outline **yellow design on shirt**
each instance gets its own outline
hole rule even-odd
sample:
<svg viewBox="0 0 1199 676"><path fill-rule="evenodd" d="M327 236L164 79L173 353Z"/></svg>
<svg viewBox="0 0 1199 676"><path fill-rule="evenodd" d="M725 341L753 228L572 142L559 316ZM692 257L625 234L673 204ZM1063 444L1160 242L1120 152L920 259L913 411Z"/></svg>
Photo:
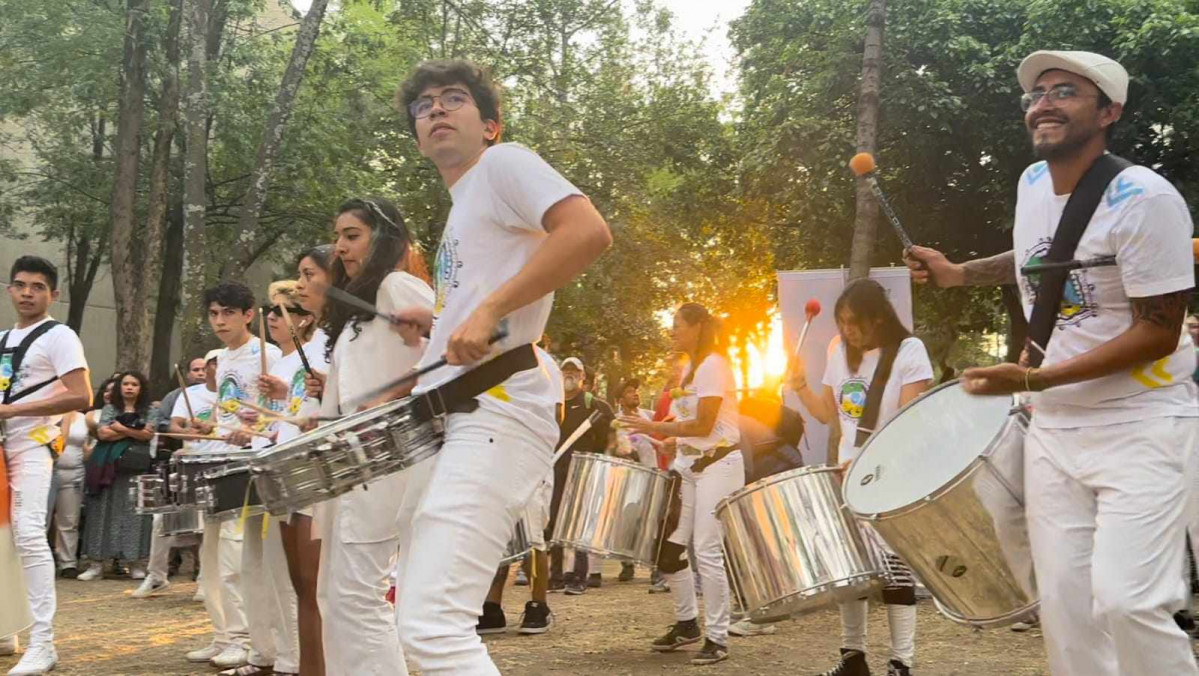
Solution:
<svg viewBox="0 0 1199 676"><path fill-rule="evenodd" d="M39 444L48 444L52 439L52 429L47 426L39 426L30 431L29 436L33 441Z"/></svg>
<svg viewBox="0 0 1199 676"><path fill-rule="evenodd" d="M1170 355L1152 363L1149 367L1149 375L1145 374L1146 365L1140 365L1134 368L1132 372L1132 378L1142 385L1149 389L1154 389L1168 385L1174 382L1173 376L1166 371L1165 367L1170 357ZM1160 379L1160 382L1150 377L1150 375Z"/></svg>
<svg viewBox="0 0 1199 676"><path fill-rule="evenodd" d="M502 384L489 389L485 394L504 402L511 402L511 397Z"/></svg>

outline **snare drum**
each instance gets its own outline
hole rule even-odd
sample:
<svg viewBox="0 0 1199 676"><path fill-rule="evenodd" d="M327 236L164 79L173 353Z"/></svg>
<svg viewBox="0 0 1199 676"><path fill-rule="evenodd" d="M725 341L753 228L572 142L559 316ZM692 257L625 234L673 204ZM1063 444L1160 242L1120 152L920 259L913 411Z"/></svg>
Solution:
<svg viewBox="0 0 1199 676"><path fill-rule="evenodd" d="M854 514L870 523L891 548L903 558L930 591L944 615L957 622L978 627L1003 626L1033 614L1038 604L1023 504L1023 441L1027 427L1027 413L1009 396L970 396L956 381L934 388L905 407L871 437L845 476L845 503Z"/></svg>
<svg viewBox="0 0 1199 676"><path fill-rule="evenodd" d="M202 484L197 490L198 504L208 516L222 521L240 517L244 513L248 516L260 514L265 511L258 493L248 461L243 460L229 463L205 472L202 479Z"/></svg>
<svg viewBox="0 0 1199 676"><path fill-rule="evenodd" d="M552 537L553 543L607 557L653 565L656 558L659 535L664 526L670 495L671 482L668 473L631 461L593 453L573 453Z"/></svg>
<svg viewBox="0 0 1199 676"><path fill-rule="evenodd" d="M177 509L176 505L171 501L167 489L167 481L159 473L138 475L134 478L135 482L130 487L130 497L135 506L135 513L141 515L167 512Z"/></svg>
<svg viewBox="0 0 1199 676"><path fill-rule="evenodd" d="M172 455L170 461L171 467L168 484L168 488L175 505L185 507L197 506L201 503L197 490L203 483L204 473L232 462L245 461L254 454L253 450L231 449L226 451L216 452L198 452L180 451Z"/></svg>
<svg viewBox="0 0 1199 676"><path fill-rule="evenodd" d="M204 523L203 512L198 509L177 509L173 511L161 513L162 532L164 536L174 536L198 534L202 535L204 531Z"/></svg>
<svg viewBox="0 0 1199 676"><path fill-rule="evenodd" d="M433 455L440 449L443 436L441 420L418 421L413 414L409 398L390 402L346 417L259 452L250 461L262 502L272 515L280 516L345 493L356 487L407 468Z"/></svg>
<svg viewBox="0 0 1199 676"><path fill-rule="evenodd" d="M879 554L842 503L840 478L835 467L813 466L776 474L744 487L720 501L715 511L725 533L724 549L735 591L740 595L754 620L769 620L807 613L841 601L860 598L886 585L885 567Z"/></svg>

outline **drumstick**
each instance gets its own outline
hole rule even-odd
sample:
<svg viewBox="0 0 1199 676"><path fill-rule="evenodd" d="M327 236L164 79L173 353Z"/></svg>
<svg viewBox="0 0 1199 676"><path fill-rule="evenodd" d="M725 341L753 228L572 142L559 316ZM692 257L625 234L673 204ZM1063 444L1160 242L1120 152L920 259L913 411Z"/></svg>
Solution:
<svg viewBox="0 0 1199 676"><path fill-rule="evenodd" d="M563 455L597 422L600 416L600 411L596 410L566 439L553 456L550 464L552 468L560 458Z"/></svg>
<svg viewBox="0 0 1199 676"><path fill-rule="evenodd" d="M348 404L344 410L355 410L359 406L410 382L414 381L427 374L448 364L447 358L443 356L436 361L420 369L415 370L389 383L379 387L360 396ZM507 337L506 319L488 341L489 346Z"/></svg>
<svg viewBox="0 0 1199 676"><path fill-rule="evenodd" d="M854 156L849 163L851 170L855 175L866 180L871 190L900 241L905 252L909 251L914 244L906 232L883 191L875 175L876 165L873 156L869 153L862 152Z"/></svg>
<svg viewBox="0 0 1199 676"><path fill-rule="evenodd" d="M267 345L264 314L259 310L259 330L261 343L260 350L260 359L261 375L267 375L268 371L267 358L267 353L266 349Z"/></svg>
<svg viewBox="0 0 1199 676"><path fill-rule="evenodd" d="M315 420L319 422L327 422L340 420L342 416L326 416L294 417L285 416L279 412L247 402L243 400L234 400L239 404L282 422L286 422L298 426L311 420Z"/></svg>
<svg viewBox="0 0 1199 676"><path fill-rule="evenodd" d="M351 306L396 325L414 325L417 323L404 320L400 320L385 313L381 313L377 307L340 288L333 286L324 286L323 289L326 297Z"/></svg>
<svg viewBox="0 0 1199 676"><path fill-rule="evenodd" d="M304 354L303 346L285 304L280 302L279 307L282 311L282 315L288 328L305 371L309 376L313 376L313 371L305 353Z"/></svg>
<svg viewBox="0 0 1199 676"><path fill-rule="evenodd" d="M260 406L244 400L236 399L235 400L240 406L244 406L258 412L259 413L274 418L282 418L286 417L286 415L265 407Z"/></svg>
<svg viewBox="0 0 1199 676"><path fill-rule="evenodd" d="M196 420L187 390L188 387L181 370L179 368L176 364L175 370L178 378L189 417L189 420Z"/></svg>
<svg viewBox="0 0 1199 676"><path fill-rule="evenodd" d="M171 438L190 440L224 440L227 438L215 435L204 435L185 433L167 433L159 433L159 436L165 436Z"/></svg>
<svg viewBox="0 0 1199 676"><path fill-rule="evenodd" d="M255 431L245 427L239 427L218 423L217 426L223 429L233 432L238 432L263 438L271 438L271 435L264 433Z"/></svg>

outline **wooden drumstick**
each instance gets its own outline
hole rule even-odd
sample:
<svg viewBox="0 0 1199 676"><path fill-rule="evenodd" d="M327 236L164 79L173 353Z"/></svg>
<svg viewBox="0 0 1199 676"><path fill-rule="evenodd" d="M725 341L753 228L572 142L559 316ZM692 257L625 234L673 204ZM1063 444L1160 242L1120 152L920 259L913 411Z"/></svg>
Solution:
<svg viewBox="0 0 1199 676"><path fill-rule="evenodd" d="M238 432L258 437L270 439L271 435L253 430L245 427L240 427L218 423L217 427L233 432Z"/></svg>
<svg viewBox="0 0 1199 676"><path fill-rule="evenodd" d="M182 372L176 364L175 370L180 384L182 393L189 416L189 421L195 420L196 418L187 390L188 386Z"/></svg>
<svg viewBox="0 0 1199 676"><path fill-rule="evenodd" d="M268 375L267 353L266 349L267 345L265 322L264 314L259 310L259 331L261 343L260 350L260 359L261 375Z"/></svg>
<svg viewBox="0 0 1199 676"><path fill-rule="evenodd" d="M214 435L204 435L185 433L171 433L159 433L159 436L187 440L224 440L225 437Z"/></svg>
<svg viewBox="0 0 1199 676"><path fill-rule="evenodd" d="M288 328L305 372L310 376L313 376L313 371L304 351L302 342L298 334L285 304L281 302L279 305L283 317Z"/></svg>

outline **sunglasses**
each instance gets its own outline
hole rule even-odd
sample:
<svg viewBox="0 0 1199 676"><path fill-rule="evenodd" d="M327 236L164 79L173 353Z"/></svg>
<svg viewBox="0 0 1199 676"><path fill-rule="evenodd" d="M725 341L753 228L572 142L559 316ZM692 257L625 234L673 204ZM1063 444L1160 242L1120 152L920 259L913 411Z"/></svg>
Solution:
<svg viewBox="0 0 1199 676"><path fill-rule="evenodd" d="M287 310L290 315L305 316L311 316L310 312L298 306L287 306ZM267 313L266 314L274 316L282 316L282 310L280 305L273 305L263 310Z"/></svg>

